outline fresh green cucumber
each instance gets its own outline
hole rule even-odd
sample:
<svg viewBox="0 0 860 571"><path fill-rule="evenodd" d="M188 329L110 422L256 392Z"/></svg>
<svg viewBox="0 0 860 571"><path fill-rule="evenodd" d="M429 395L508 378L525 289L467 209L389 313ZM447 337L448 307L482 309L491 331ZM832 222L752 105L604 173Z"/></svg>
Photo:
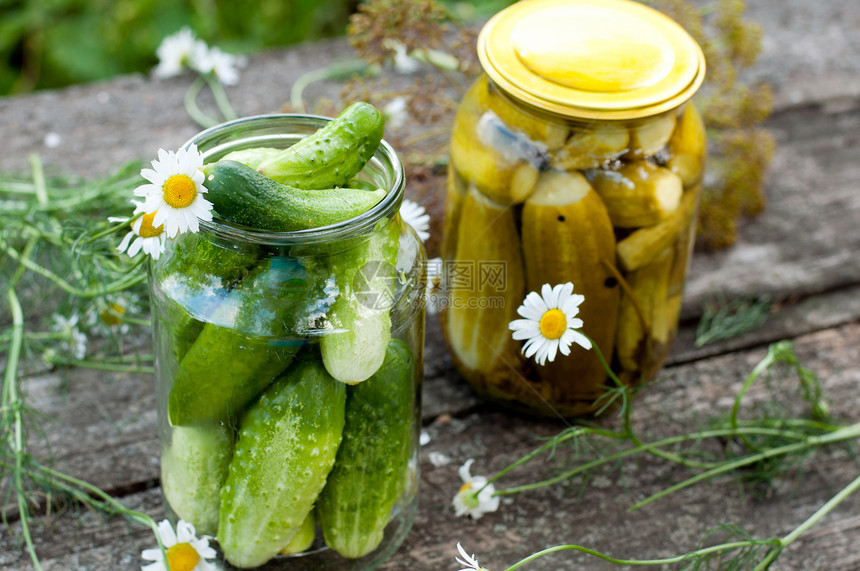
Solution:
<svg viewBox="0 0 860 571"><path fill-rule="evenodd" d="M300 528L287 545L287 546L280 551L281 554L286 555L294 554L303 552L309 549L313 544L316 534L316 520L313 509L307 515Z"/></svg>
<svg viewBox="0 0 860 571"><path fill-rule="evenodd" d="M389 343L383 364L377 372L364 382L347 388L346 412L343 438L335 463L317 503L316 510L327 545L346 558L361 558L376 549L381 542L394 505L402 491L410 453L411 421L413 416L415 360L409 346L398 338Z"/></svg>
<svg viewBox="0 0 860 571"><path fill-rule="evenodd" d="M322 488L334 462L343 431L346 386L333 380L317 360L299 360L273 383L247 411L243 418L226 482L222 488L220 514L217 538L226 560L239 568L258 567L284 549L299 531Z"/></svg>
<svg viewBox="0 0 860 571"><path fill-rule="evenodd" d="M364 102L358 102L349 106L338 116L316 132L302 139L276 156L262 162L257 169L269 178L302 189L324 189L342 186L363 168L376 151L383 137L384 127L384 116L373 106Z"/></svg>
<svg viewBox="0 0 860 571"><path fill-rule="evenodd" d="M213 535L217 532L221 485L226 481L228 467L232 456L234 439L232 431L219 422L197 427L174 427L171 442L161 457L161 486L167 502L178 517L193 524L198 534Z"/></svg>
<svg viewBox="0 0 860 571"><path fill-rule="evenodd" d="M184 233L172 241L173 251L152 266L153 278L164 292L166 309L162 315L158 316L165 326L170 350L176 362L181 360L213 313L217 311L223 296L239 283L256 263L259 255L259 247L251 245L241 249L223 247L215 242L212 237L198 233Z"/></svg>
<svg viewBox="0 0 860 571"><path fill-rule="evenodd" d="M334 378L348 384L359 383L370 377L383 362L390 337L391 321L389 312L394 293L395 269L399 240L399 223L390 221L379 227L362 242L342 252L329 256L327 262L340 290L339 295L328 313L328 321L335 330L323 336L320 342L320 349L325 367Z"/></svg>
<svg viewBox="0 0 860 571"><path fill-rule="evenodd" d="M387 193L381 189L370 190L339 188L332 188L321 190L303 190L290 187L275 181L247 166L236 161L223 160L204 166L205 179L204 184L208 190L207 196L220 216L228 221L260 229L280 232L301 230L329 225L347 220L365 212L378 203Z"/></svg>
<svg viewBox="0 0 860 571"><path fill-rule="evenodd" d="M230 423L236 421L236 415L282 372L286 369L300 346L300 341L291 342L284 325L292 320L292 311L302 304L301 294L304 277L300 266L292 267L287 260L274 258L263 261L232 291L224 302L223 321L207 323L180 363L168 399L169 421L175 426L213 421Z"/></svg>
<svg viewBox="0 0 860 571"><path fill-rule="evenodd" d="M244 164L256 170L261 163L282 153L284 149L269 147L252 147L254 148L244 149L233 151L224 156L221 160L233 160Z"/></svg>

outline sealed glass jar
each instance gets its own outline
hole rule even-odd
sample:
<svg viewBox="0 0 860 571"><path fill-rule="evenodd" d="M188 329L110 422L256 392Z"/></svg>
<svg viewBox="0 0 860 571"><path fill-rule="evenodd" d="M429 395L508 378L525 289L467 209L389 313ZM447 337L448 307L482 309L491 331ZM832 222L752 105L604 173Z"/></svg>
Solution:
<svg viewBox="0 0 860 571"><path fill-rule="evenodd" d="M172 516L193 523L198 534L212 536L219 555L218 569L307 569L362 570L374 568L398 548L413 522L417 504L417 447L424 334L423 279L425 256L422 243L398 215L404 187L403 167L393 149L384 141L358 177L370 185L388 191L381 202L363 214L340 224L287 233L259 231L218 220L202 222L200 232L179 235L150 267L163 495ZM243 118L205 130L185 145L196 144L208 164L233 151L259 147L284 148L326 124L321 117L279 115Z"/></svg>
<svg viewBox="0 0 860 571"><path fill-rule="evenodd" d="M596 351L573 344L570 352L540 366L522 354L523 341L513 340L509 326L528 292L540 292L543 285L573 284L573 293L585 296L576 317L584 321L581 331L591 339L623 382L633 385L653 377L666 357L676 332L686 269L691 253L706 150L704 125L690 99L702 82L706 65L700 48L681 27L655 10L627 0L533 0L515 4L491 18L479 35L478 52L484 72L465 94L457 113L451 139L443 250L446 302L439 315L456 367L478 394L513 408L548 416L580 416L597 410L608 380Z"/></svg>

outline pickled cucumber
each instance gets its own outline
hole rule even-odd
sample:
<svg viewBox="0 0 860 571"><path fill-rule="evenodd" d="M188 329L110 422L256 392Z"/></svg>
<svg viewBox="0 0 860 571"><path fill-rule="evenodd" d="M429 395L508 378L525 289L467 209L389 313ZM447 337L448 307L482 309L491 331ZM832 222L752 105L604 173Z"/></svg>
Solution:
<svg viewBox="0 0 860 571"><path fill-rule="evenodd" d="M666 168L659 167L647 161L635 161L624 166L618 170L608 170L596 169L587 171L586 175L605 205L614 226L625 228L651 226L660 222L677 209L683 190L679 177Z"/></svg>
<svg viewBox="0 0 860 571"><path fill-rule="evenodd" d="M563 146L550 152L550 166L558 170L580 170L598 167L602 162L619 157L627 151L629 140L629 134L626 128L620 125L610 124L598 124L598 125L575 129Z"/></svg>
<svg viewBox="0 0 860 571"><path fill-rule="evenodd" d="M654 261L628 274L626 280L630 291L622 297L616 346L618 361L623 369L631 371L642 371L645 367L645 362L651 353L651 343L667 343L670 331L675 326L671 322L668 304L668 280L672 262L672 252L666 249Z"/></svg>
<svg viewBox="0 0 860 571"><path fill-rule="evenodd" d="M455 118L450 144L451 162L459 174L468 181L475 184L486 194L502 204L512 203L510 195L510 181L515 168L526 161L515 156L516 153L503 154L501 150L481 140L478 129L478 125L484 112L477 104L476 96L472 93L480 84L475 84L466 95L463 102ZM497 121L497 127L502 122Z"/></svg>
<svg viewBox="0 0 860 571"><path fill-rule="evenodd" d="M560 122L551 120L546 117L530 114L523 107L512 104L498 88L494 87L486 76L482 75L476 82L474 94L483 110L491 110L512 130L521 132L532 141L543 143L547 148L554 149L562 146L567 138L569 131L566 125Z"/></svg>
<svg viewBox="0 0 860 571"><path fill-rule="evenodd" d="M237 567L244 568L260 566L283 550L301 529L335 461L336 453L341 441L344 422L346 387L332 378L318 360L300 360L273 383L247 411L242 420L227 478L221 492L220 514L217 538L226 560Z"/></svg>
<svg viewBox="0 0 860 571"><path fill-rule="evenodd" d="M699 186L684 192L678 208L665 220L659 224L649 227L638 229L619 242L617 248L618 261L625 271L633 271L651 262L662 251L679 238L682 229L688 226L691 220L695 220L695 212L698 201Z"/></svg>
<svg viewBox="0 0 860 571"><path fill-rule="evenodd" d="M549 171L542 174L534 193L525 203L522 214L522 239L528 290L539 292L544 283L552 285L573 282L574 293L586 296L578 316L584 323L582 330L599 348L603 355L611 355L613 350L619 300L619 285L610 268L615 259L615 238L610 218L600 198L580 173ZM594 400L603 392L602 385L606 376L596 352L584 349L574 344L569 356L560 356L537 369L537 375L553 389L552 402L569 403L577 399Z"/></svg>
<svg viewBox="0 0 860 571"><path fill-rule="evenodd" d="M520 345L513 340L506 325L517 317L516 310L524 296L523 261L513 209L495 203L472 186L463 201L455 255L456 267L451 267L446 278L448 297L448 309L446 313L447 335L454 357L471 373L487 374L499 367L504 367L504 360L516 362ZM500 271L505 283L495 283L481 272ZM492 311L480 305L482 300L487 303L495 299Z"/></svg>
<svg viewBox="0 0 860 571"><path fill-rule="evenodd" d="M639 121L630 126L629 157L634 158L642 158L654 155L663 149L669 141L675 128L676 122L675 110L656 117L650 117Z"/></svg>
<svg viewBox="0 0 860 571"><path fill-rule="evenodd" d="M704 122L693 104L688 104L680 118L668 144L670 156L667 162L667 167L680 177L685 188L691 187L700 181L704 173L704 164L706 153L706 135Z"/></svg>

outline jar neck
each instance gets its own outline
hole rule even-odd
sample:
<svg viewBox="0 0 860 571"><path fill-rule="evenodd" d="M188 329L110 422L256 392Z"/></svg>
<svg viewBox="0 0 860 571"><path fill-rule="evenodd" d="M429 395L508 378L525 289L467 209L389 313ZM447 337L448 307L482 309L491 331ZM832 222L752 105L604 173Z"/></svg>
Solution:
<svg viewBox="0 0 860 571"><path fill-rule="evenodd" d="M274 232L251 228L231 223L217 217L211 221L200 221L201 231L221 240L278 247L309 246L360 237L391 221L397 213L403 198L405 179L402 164L393 148L383 139L376 153L363 169L361 175L369 182L386 191L385 197L375 206L358 216L336 224L292 232ZM320 116L293 114L274 114L246 117L223 123L200 132L185 143L182 148L187 148L194 144L203 155L205 163L215 162L232 151L261 147L285 148L327 124L332 119Z"/></svg>

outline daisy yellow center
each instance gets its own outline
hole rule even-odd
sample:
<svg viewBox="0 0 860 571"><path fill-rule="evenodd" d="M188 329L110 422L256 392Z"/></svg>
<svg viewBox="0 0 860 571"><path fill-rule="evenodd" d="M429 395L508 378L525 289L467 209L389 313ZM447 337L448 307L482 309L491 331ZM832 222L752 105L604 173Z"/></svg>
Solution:
<svg viewBox="0 0 860 571"><path fill-rule="evenodd" d="M121 317L125 312L124 308L115 303L110 303L108 308L101 312L101 318L104 323L108 325L119 325L123 322Z"/></svg>
<svg viewBox="0 0 860 571"><path fill-rule="evenodd" d="M179 543L169 548L166 553L168 566L169 571L192 571L196 566L199 560L199 553L188 543Z"/></svg>
<svg viewBox="0 0 860 571"><path fill-rule="evenodd" d="M193 201L197 194L196 185L189 175L182 174L174 175L167 179L163 186L163 194L165 202L173 208L184 208L189 206Z"/></svg>
<svg viewBox="0 0 860 571"><path fill-rule="evenodd" d="M149 238L159 236L163 231L163 225L158 226L157 228L153 227L153 222L156 212L142 215L142 222L139 231L139 235L144 238Z"/></svg>
<svg viewBox="0 0 860 571"><path fill-rule="evenodd" d="M567 328L567 319L564 313L558 309L551 309L542 316L539 323L541 334L546 338L552 340L561 338Z"/></svg>

